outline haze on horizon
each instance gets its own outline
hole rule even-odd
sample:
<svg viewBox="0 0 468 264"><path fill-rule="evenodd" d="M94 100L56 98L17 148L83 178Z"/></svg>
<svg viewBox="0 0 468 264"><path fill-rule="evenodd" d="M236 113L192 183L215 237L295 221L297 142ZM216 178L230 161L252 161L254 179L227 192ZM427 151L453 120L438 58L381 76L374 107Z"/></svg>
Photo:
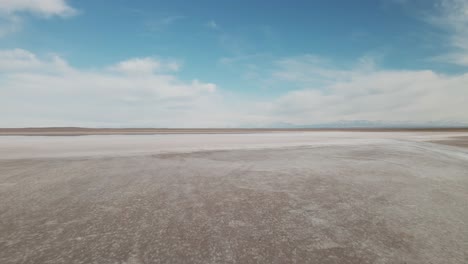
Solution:
<svg viewBox="0 0 468 264"><path fill-rule="evenodd" d="M243 1L154 1L0 0L0 127L50 127L54 126L93 127L290 127L330 125L334 126L417 125L447 126L468 124L468 0L368 0L357 3L349 1Z"/></svg>

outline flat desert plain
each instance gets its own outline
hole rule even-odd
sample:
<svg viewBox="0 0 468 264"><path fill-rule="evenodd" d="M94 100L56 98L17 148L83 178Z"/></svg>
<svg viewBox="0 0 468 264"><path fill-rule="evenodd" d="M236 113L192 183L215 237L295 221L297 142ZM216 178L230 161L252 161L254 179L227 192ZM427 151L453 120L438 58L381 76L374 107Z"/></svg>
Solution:
<svg viewBox="0 0 468 264"><path fill-rule="evenodd" d="M4 132L10 136L0 136L0 263L128 263L453 263L468 263L468 131L418 131L260 131L190 131L186 133L142 133L148 135L119 135L124 133L110 133L106 135L66 136L57 131L32 133ZM68 131L70 135L84 134L80 132Z"/></svg>

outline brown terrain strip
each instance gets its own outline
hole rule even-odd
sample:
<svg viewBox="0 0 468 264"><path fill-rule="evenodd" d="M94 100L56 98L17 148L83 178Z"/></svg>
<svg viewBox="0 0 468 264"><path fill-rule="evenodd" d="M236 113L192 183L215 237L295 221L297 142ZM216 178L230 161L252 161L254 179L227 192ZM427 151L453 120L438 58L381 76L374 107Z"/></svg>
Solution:
<svg viewBox="0 0 468 264"><path fill-rule="evenodd" d="M435 143L453 146L468 148L468 136L462 136L460 137L452 137L448 139L443 140L439 140L431 141L429 142Z"/></svg>
<svg viewBox="0 0 468 264"><path fill-rule="evenodd" d="M50 136L67 136L90 135L140 135L163 134L225 134L260 133L293 132L333 131L368 132L468 132L468 127L438 128L354 128L92 128L70 127L45 127L43 128L0 128L0 135L27 135Z"/></svg>

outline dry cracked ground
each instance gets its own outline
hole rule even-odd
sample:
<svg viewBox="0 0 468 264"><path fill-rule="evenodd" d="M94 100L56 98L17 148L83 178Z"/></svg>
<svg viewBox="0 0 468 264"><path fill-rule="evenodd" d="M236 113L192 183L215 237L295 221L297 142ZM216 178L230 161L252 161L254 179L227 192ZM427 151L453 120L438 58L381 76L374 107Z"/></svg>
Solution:
<svg viewBox="0 0 468 264"><path fill-rule="evenodd" d="M270 146L257 138L242 141L243 134L235 138L235 148L230 135L150 136L119 136L106 143L108 136L74 137L0 137L0 263L128 263L458 263L468 263L468 149L463 147L467 136L436 135L375 133L369 134L356 132L331 135L326 133L303 136L302 140L287 144L299 136L293 133L268 135ZM192 150L179 151L175 144L188 144ZM139 141L148 142L146 149ZM261 141L258 145L250 141ZM167 145L168 140L176 143Z"/></svg>

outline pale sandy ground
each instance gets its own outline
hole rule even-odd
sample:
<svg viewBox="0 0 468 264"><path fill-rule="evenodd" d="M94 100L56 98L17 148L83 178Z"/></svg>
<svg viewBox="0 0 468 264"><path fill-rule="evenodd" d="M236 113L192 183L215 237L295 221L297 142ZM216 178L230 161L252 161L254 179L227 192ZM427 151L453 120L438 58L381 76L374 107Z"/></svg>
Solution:
<svg viewBox="0 0 468 264"><path fill-rule="evenodd" d="M264 263L468 263L468 148L462 148L468 138L465 132L300 132L288 133L157 135L134 136L124 135L67 137L38 137L0 136L0 263Z"/></svg>

